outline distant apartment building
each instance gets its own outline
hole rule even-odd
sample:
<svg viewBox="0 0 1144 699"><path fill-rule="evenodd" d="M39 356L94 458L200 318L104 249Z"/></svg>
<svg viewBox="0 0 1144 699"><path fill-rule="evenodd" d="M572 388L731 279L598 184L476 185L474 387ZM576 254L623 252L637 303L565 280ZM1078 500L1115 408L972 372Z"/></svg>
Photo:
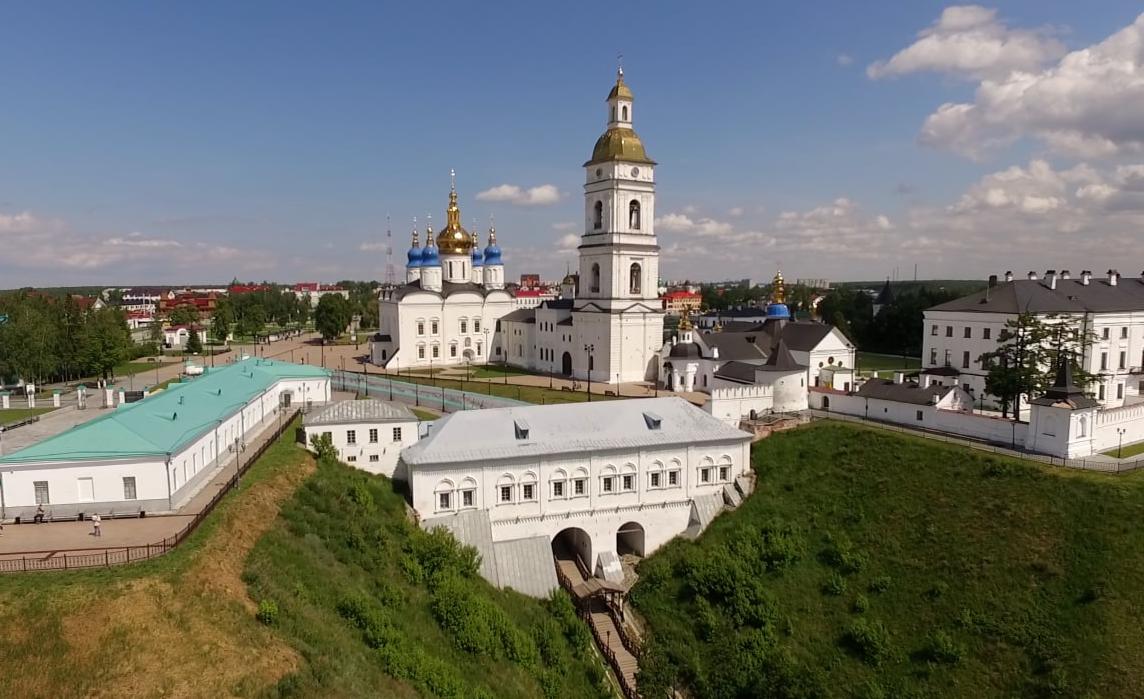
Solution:
<svg viewBox="0 0 1144 699"><path fill-rule="evenodd" d="M702 303L702 298L700 294L694 291L682 290L669 291L661 296L662 307L666 314L673 315L680 315L686 310L693 312L697 311L700 307Z"/></svg>
<svg viewBox="0 0 1144 699"><path fill-rule="evenodd" d="M530 274L520 274L520 288L525 289L533 289L540 288L542 284L541 279L539 274L528 273Z"/></svg>
<svg viewBox="0 0 1144 699"><path fill-rule="evenodd" d="M299 298L308 297L310 300L311 306L316 307L323 296L333 294L339 295L348 299L349 294L348 290L336 285L328 285L315 282L302 282L294 285L292 289L293 293Z"/></svg>

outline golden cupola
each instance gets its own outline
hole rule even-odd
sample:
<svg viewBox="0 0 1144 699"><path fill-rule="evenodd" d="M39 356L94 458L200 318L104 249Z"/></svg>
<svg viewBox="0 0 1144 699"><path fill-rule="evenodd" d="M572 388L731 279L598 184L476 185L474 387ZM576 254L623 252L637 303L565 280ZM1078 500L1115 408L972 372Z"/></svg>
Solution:
<svg viewBox="0 0 1144 699"><path fill-rule="evenodd" d="M648 157L641 140L632 127L633 93L624 81L623 71L621 67L617 72L617 79L607 98L610 116L607 130L599 138L594 147L592 157L584 166L613 161L621 161L653 165L656 163Z"/></svg>
<svg viewBox="0 0 1144 699"><path fill-rule="evenodd" d="M441 255L470 255L473 249L473 236L461 226L460 212L457 202L457 194L455 186L455 174L451 173L453 181L450 194L446 218L446 224L437 235L436 241Z"/></svg>

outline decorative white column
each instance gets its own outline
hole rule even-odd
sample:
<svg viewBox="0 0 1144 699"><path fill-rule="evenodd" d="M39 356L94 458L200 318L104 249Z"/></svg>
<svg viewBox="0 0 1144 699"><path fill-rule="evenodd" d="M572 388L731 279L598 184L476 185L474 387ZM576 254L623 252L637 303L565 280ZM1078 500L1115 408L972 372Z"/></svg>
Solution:
<svg viewBox="0 0 1144 699"><path fill-rule="evenodd" d="M6 391L0 393L0 408L5 409L10 409L10 393Z"/></svg>
<svg viewBox="0 0 1144 699"><path fill-rule="evenodd" d="M36 406L35 399L35 395L34 391L27 394L27 400L28 408L35 408Z"/></svg>
<svg viewBox="0 0 1144 699"><path fill-rule="evenodd" d="M113 387L109 385L104 390L104 408L109 408L114 406Z"/></svg>
<svg viewBox="0 0 1144 699"><path fill-rule="evenodd" d="M121 405L125 403L125 390L121 387L118 391L118 405Z"/></svg>
<svg viewBox="0 0 1144 699"><path fill-rule="evenodd" d="M54 389L52 397L53 407L57 408L61 407L61 397L59 389Z"/></svg>

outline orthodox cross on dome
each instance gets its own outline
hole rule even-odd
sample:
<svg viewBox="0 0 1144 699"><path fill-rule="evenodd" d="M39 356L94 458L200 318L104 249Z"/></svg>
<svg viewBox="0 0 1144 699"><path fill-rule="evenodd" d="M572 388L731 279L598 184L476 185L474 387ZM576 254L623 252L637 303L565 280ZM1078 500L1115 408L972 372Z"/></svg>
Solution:
<svg viewBox="0 0 1144 699"><path fill-rule="evenodd" d="M455 169L450 169L451 185L451 191L454 192L457 190L455 185L456 181L455 173Z"/></svg>
<svg viewBox="0 0 1144 699"><path fill-rule="evenodd" d="M617 76L620 81L623 77L623 66L622 68L623 53L618 51L617 56Z"/></svg>
<svg viewBox="0 0 1144 699"><path fill-rule="evenodd" d="M771 299L773 303L780 304L785 303L785 283L780 269L776 274L772 282L772 286Z"/></svg>

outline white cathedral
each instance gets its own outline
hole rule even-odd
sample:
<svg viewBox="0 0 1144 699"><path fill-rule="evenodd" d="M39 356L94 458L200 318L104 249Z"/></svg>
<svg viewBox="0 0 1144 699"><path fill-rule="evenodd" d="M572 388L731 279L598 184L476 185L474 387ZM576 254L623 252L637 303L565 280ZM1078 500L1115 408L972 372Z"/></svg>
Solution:
<svg viewBox="0 0 1144 699"><path fill-rule="evenodd" d="M659 246L654 234L654 167L633 127L633 95L620 70L608 98L607 130L599 138L585 167L585 230L579 248L579 274L566 277L562 297L533 308L516 310L513 298L504 288L504 267L494 230L490 228L488 246L481 252L477 235L462 228L455 185L451 191L446 226L435 238L431 227L427 229L425 248L419 247L416 229L408 256L406 284L380 293L379 330L373 339L372 362L390 369L499 362L534 370L610 383L651 380L657 373L658 351L663 344L663 315L657 292Z"/></svg>

